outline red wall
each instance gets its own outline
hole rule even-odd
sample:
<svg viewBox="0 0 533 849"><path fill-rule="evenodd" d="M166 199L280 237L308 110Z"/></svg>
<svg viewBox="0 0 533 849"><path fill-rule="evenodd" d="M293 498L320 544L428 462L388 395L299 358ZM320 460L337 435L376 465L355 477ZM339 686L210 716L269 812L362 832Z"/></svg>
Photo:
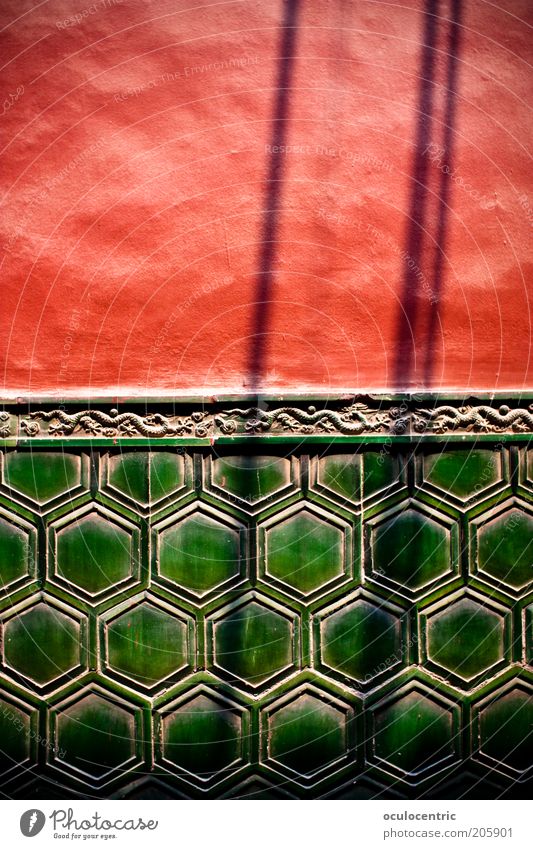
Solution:
<svg viewBox="0 0 533 849"><path fill-rule="evenodd" d="M376 2L337 0L209 2L202 0L62 0L4 0L2 196L2 346L4 394L167 393L239 392L260 387L273 392L354 388L519 389L531 387L529 286L532 251L533 194L528 185L528 17L532 8L528 0L491 4L480 0Z"/></svg>

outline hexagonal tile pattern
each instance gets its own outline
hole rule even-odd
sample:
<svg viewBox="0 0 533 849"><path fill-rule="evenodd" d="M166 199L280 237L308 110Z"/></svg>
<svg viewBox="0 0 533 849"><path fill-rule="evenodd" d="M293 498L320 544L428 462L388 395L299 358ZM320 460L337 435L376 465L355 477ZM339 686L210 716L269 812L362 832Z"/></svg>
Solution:
<svg viewBox="0 0 533 849"><path fill-rule="evenodd" d="M139 572L139 532L136 526L99 505L84 507L82 512L60 520L51 527L53 579L68 589L76 588L93 599L117 592L123 585L136 580Z"/></svg>
<svg viewBox="0 0 533 849"><path fill-rule="evenodd" d="M475 752L474 757L486 759L498 768L506 770L513 776L521 775L533 769L531 754L533 743L533 687L522 681L516 681L508 684L484 699L474 709Z"/></svg>
<svg viewBox="0 0 533 849"><path fill-rule="evenodd" d="M252 429L246 437L199 443L203 419L197 435L158 440L86 438L81 431L27 439L0 452L0 780L4 794L22 800L91 798L142 799L376 799L528 798L532 765L533 653L531 451L520 434L404 442L377 431L368 442L295 436L278 421L271 435Z"/></svg>
<svg viewBox="0 0 533 849"><path fill-rule="evenodd" d="M276 523L265 523L263 530L263 552L260 561L260 573L264 580L273 583L290 593L305 597L322 590L327 586L344 579L349 568L347 546L348 526L329 519L326 515L308 507L298 509Z"/></svg>
<svg viewBox="0 0 533 849"><path fill-rule="evenodd" d="M521 485L526 492L526 497L530 497L533 486L533 450L524 446L519 452L519 480Z"/></svg>
<svg viewBox="0 0 533 849"><path fill-rule="evenodd" d="M226 499L235 502L242 501L250 505L272 501L277 496L291 488L291 464L289 459L268 455L234 455L232 456L220 456L212 461L212 484L221 492Z"/></svg>
<svg viewBox="0 0 533 849"><path fill-rule="evenodd" d="M188 778L199 783L207 783L215 779L220 780L228 776L245 763L248 758L247 732L248 728L248 713L237 703L216 693L205 687L200 687L159 711L159 722L161 730L158 735L161 741L159 761L168 768L177 770L180 774L185 773Z"/></svg>
<svg viewBox="0 0 533 849"><path fill-rule="evenodd" d="M70 673L69 677L80 672L87 665L86 624L85 617L51 599L44 598L36 603L31 603L29 607L19 606L5 615L2 623L3 653L2 664L6 674L21 676L29 681L35 687L39 689L55 682Z"/></svg>
<svg viewBox="0 0 533 849"><path fill-rule="evenodd" d="M462 448L452 448L446 445L445 448L430 448L422 456L422 481L446 497L451 496L461 502L465 502L483 496L486 492L504 479L504 464L502 452L493 450L468 447Z"/></svg>
<svg viewBox="0 0 533 849"><path fill-rule="evenodd" d="M361 458L356 454L350 453L346 454L334 453L319 457L316 462L317 466L315 474L318 489L340 498L341 503L350 506L359 502L361 497Z"/></svg>
<svg viewBox="0 0 533 849"><path fill-rule="evenodd" d="M109 455L105 471L107 487L112 493L116 493L142 506L155 505L180 491L185 486L185 462L183 456L173 451L121 451L120 453Z"/></svg>
<svg viewBox="0 0 533 849"><path fill-rule="evenodd" d="M234 585L242 580L246 566L243 552L245 528L241 524L219 512L200 506L185 514L167 519L156 527L154 533L154 546L156 553L156 566L158 578L164 579L165 584L200 598Z"/></svg>
<svg viewBox="0 0 533 849"><path fill-rule="evenodd" d="M524 619L525 657L525 662L532 666L533 666L533 604L529 604L524 611Z"/></svg>
<svg viewBox="0 0 533 849"><path fill-rule="evenodd" d="M298 629L296 615L267 599L248 595L243 601L222 609L207 620L210 657L211 663L235 684L243 683L254 690L298 665Z"/></svg>
<svg viewBox="0 0 533 849"><path fill-rule="evenodd" d="M449 674L471 684L480 676L505 664L506 655L510 654L507 644L509 627L510 612L481 598L462 593L452 600L438 603L427 610L424 616L426 636L426 651L428 659L438 672L447 678Z"/></svg>
<svg viewBox="0 0 533 849"><path fill-rule="evenodd" d="M37 709L10 695L0 698L0 781L4 782L10 774L15 773L21 769L28 769L36 760L36 739L38 727L38 713Z"/></svg>
<svg viewBox="0 0 533 849"><path fill-rule="evenodd" d="M36 529L27 522L17 516L10 514L6 511L0 511L0 590L12 590L34 577L36 562Z"/></svg>
<svg viewBox="0 0 533 849"><path fill-rule="evenodd" d="M54 707L51 715L53 736L56 751L62 755L61 760L52 753L50 760L57 768L70 772L84 782L100 785L108 782L114 777L122 776L130 768L141 761L142 728L139 709L99 687L80 692Z"/></svg>
<svg viewBox="0 0 533 849"><path fill-rule="evenodd" d="M304 781L316 780L323 772L339 766L342 761L348 758L350 744L348 724L354 712L348 705L311 686L307 686L269 706L263 713L263 758L266 764L280 766Z"/></svg>
<svg viewBox="0 0 533 849"><path fill-rule="evenodd" d="M533 516L520 504L510 504L507 508L488 519L479 521L475 527L477 534L477 565L480 575L487 576L499 587L509 589L513 592L523 591L533 584Z"/></svg>
<svg viewBox="0 0 533 849"><path fill-rule="evenodd" d="M439 696L419 686L411 684L402 691L396 693L374 706L371 713L372 723L372 736L370 760L380 764L384 769L391 769L410 780L417 780L426 773L440 769L458 758L458 720L456 707Z"/></svg>
<svg viewBox="0 0 533 849"><path fill-rule="evenodd" d="M376 597L360 591L351 598L343 599L315 615L315 634L321 668L342 680L349 679L361 684L374 683L376 678L386 674L390 675L401 666L405 658L405 627L401 624L406 614L399 608Z"/></svg>
<svg viewBox="0 0 533 849"><path fill-rule="evenodd" d="M118 612L112 610L103 617L102 640L105 647L105 666L132 686L151 691L156 689L170 677L173 681L182 676L190 667L191 660L190 635L192 620L179 610L156 599L148 597L120 607Z"/></svg>
<svg viewBox="0 0 533 849"><path fill-rule="evenodd" d="M82 490L87 489L88 479L88 465L86 456L69 451L8 451L5 456L3 471L3 483L6 489L13 491L15 496L22 495L31 502L41 506L56 500L61 496L67 499L79 494Z"/></svg>
<svg viewBox="0 0 533 849"><path fill-rule="evenodd" d="M374 451L368 450L363 453L363 475L362 480L363 496L365 500L373 500L381 498L393 491L401 492L405 488L402 479L402 462L396 448L386 445Z"/></svg>
<svg viewBox="0 0 533 849"><path fill-rule="evenodd" d="M416 503L407 502L368 523L370 542L369 548L370 574L376 581L393 584L411 596L419 596L437 581L457 570L458 527L454 521Z"/></svg>

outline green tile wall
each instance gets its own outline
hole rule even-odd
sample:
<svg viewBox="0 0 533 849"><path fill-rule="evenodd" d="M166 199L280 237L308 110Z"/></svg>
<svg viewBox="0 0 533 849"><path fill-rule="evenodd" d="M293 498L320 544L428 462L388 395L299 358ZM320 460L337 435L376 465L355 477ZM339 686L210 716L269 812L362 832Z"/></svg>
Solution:
<svg viewBox="0 0 533 849"><path fill-rule="evenodd" d="M149 449L7 449L2 456L0 500L0 792L14 798L388 798L529 797L533 764L533 570L532 451L512 441L406 445L388 443L265 447L259 439L260 450L157 447Z"/></svg>

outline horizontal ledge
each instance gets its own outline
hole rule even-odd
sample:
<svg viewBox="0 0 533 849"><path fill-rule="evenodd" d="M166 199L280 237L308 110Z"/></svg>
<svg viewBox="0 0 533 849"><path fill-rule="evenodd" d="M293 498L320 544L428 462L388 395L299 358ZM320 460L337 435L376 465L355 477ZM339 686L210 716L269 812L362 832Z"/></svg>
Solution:
<svg viewBox="0 0 533 849"><path fill-rule="evenodd" d="M175 397L171 402L131 400L127 403L85 404L80 400L67 406L40 402L5 404L0 416L0 437L6 445L71 442L96 445L152 443L209 445L263 439L277 441L318 439L326 442L335 440L370 441L402 440L416 442L422 439L477 439L482 437L524 439L533 434L533 399L494 398L485 400L477 397L452 399L434 394L426 398L411 394L396 397L361 395L323 399L309 396L300 400L257 398L229 402L202 398L201 403Z"/></svg>
<svg viewBox="0 0 533 849"><path fill-rule="evenodd" d="M363 436L355 437L331 436L249 436L221 437L214 440L189 438L172 438L160 439L138 438L65 438L0 440L0 448L15 448L47 450L61 448L83 448L91 450L101 448L145 448L160 447L205 448L238 446L242 448L257 446L287 445L296 448L300 445L344 446L355 445L373 445L378 447L384 445L408 445L462 443L474 444L481 443L495 444L520 443L528 443L533 439L532 434L451 434L444 437L432 434L415 436Z"/></svg>
<svg viewBox="0 0 533 849"><path fill-rule="evenodd" d="M485 388L473 389L462 391L457 389L440 391L416 390L394 392L383 389L338 389L327 392L310 391L270 393L244 392L237 393L207 392L199 395L180 392L173 395L165 394L143 394L132 392L92 394L81 390L75 395L64 396L32 393L6 392L0 402L1 407L42 405L66 406L127 405L153 406L157 404L174 405L243 404L261 401L266 403L297 402L307 403L312 401L329 402L345 402L352 399L363 398L385 401L417 400L422 401L447 401L458 403L477 400L483 402L520 400L530 403L533 399L533 387L526 389L502 390L494 391Z"/></svg>

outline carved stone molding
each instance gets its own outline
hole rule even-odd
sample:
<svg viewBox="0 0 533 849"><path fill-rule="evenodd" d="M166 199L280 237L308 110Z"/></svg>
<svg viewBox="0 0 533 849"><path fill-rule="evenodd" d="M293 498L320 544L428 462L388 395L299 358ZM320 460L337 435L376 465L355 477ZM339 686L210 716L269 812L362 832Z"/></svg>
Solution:
<svg viewBox="0 0 533 849"><path fill-rule="evenodd" d="M457 431L484 433L528 433L533 432L533 403L527 409L518 407L513 408L503 403L498 408L487 405L470 405L455 407L451 405L439 406L432 409L423 409L415 408L412 415L413 427L417 433L431 432L442 433Z"/></svg>
<svg viewBox="0 0 533 849"><path fill-rule="evenodd" d="M38 410L21 419L20 427L27 436L34 437L44 433L64 437L76 434L107 437L133 436L157 439L167 437L189 437L204 438L218 435L275 433L286 432L297 434L329 433L361 435L367 433L404 433L408 421L403 417L399 408L382 409L379 405L374 408L359 402L336 410L325 408L319 409L311 405L306 408L287 406L267 410L257 407L239 408L216 411L205 409L182 415L164 415L156 412L143 415L132 412L85 410L69 413L63 410Z"/></svg>
<svg viewBox="0 0 533 849"><path fill-rule="evenodd" d="M432 406L409 399L394 401L366 397L352 400L350 404L340 401L317 402L307 405L301 402L280 406L275 402L266 402L261 406L226 407L214 402L194 406L189 403L173 404L152 402L143 406L131 404L132 409L121 411L113 407L97 409L56 408L52 406L23 413L16 409L0 412L0 438L5 439L75 439L111 439L133 438L153 440L176 439L214 439L231 436L351 436L358 437L383 435L389 437L458 434L533 434L533 404L495 402L479 404L448 401L444 405L437 399Z"/></svg>

